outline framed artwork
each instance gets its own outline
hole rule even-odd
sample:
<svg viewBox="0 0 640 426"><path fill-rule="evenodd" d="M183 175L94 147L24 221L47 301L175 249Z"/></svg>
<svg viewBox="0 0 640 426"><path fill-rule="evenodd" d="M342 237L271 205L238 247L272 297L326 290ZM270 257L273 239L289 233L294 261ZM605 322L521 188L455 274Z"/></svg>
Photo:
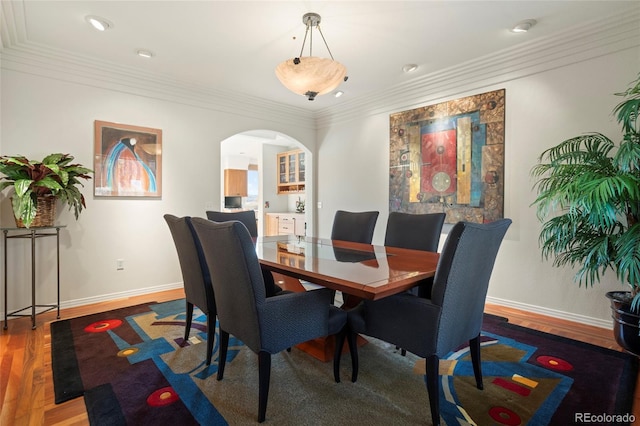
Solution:
<svg viewBox="0 0 640 426"><path fill-rule="evenodd" d="M505 89L494 91L406 111L390 115L390 192L389 196L390 210L417 214L423 213L446 212L445 224L463 221L479 223L491 222L504 217L504 151Z"/></svg>
<svg viewBox="0 0 640 426"><path fill-rule="evenodd" d="M163 130L95 120L94 192L94 196L115 197L162 197L162 131Z"/></svg>

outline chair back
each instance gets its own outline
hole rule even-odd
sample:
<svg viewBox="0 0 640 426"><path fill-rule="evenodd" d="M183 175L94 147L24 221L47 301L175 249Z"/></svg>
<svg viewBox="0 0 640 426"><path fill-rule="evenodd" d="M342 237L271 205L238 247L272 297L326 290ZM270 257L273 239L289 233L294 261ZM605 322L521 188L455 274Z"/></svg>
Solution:
<svg viewBox="0 0 640 426"><path fill-rule="evenodd" d="M442 229L446 215L445 213L412 214L399 212L391 212L388 218L384 245L388 246L411 249L426 251L437 252Z"/></svg>
<svg viewBox="0 0 640 426"><path fill-rule="evenodd" d="M220 328L238 338L254 351L258 352L262 347L258 312L266 301L265 289L261 270L252 239L246 227L240 221L228 221L220 223L200 218L193 218L193 226L202 244L204 253L211 275L218 308L217 314Z"/></svg>
<svg viewBox="0 0 640 426"><path fill-rule="evenodd" d="M169 228L175 244L182 273L186 300L190 303L196 306L207 315L211 314L215 316L216 312L215 306L215 299L209 271L200 242L194 230L189 216L179 217L169 214L165 214L164 218Z"/></svg>
<svg viewBox="0 0 640 426"><path fill-rule="evenodd" d="M335 213L332 230L331 239L355 242L367 244L371 244L375 228L376 223L379 213L378 211L356 212L351 212L339 210Z"/></svg>
<svg viewBox="0 0 640 426"><path fill-rule="evenodd" d="M434 304L441 307L441 316L438 329L437 356L443 356L460 345L478 336L481 330L486 294L498 251L504 236L512 221L508 219L502 219L491 223L481 224L458 222L450 231L442 251L435 276L431 299Z"/></svg>
<svg viewBox="0 0 640 426"><path fill-rule="evenodd" d="M206 211L207 219L217 222L223 222L235 220L242 222L248 230L251 237L256 238L258 234L255 211L251 210L246 211L230 212L210 211Z"/></svg>

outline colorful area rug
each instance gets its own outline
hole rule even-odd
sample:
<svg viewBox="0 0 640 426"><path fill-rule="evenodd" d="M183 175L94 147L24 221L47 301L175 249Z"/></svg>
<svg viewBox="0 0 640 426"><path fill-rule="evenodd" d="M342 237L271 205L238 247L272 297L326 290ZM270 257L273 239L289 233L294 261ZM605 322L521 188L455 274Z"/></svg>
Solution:
<svg viewBox="0 0 640 426"><path fill-rule="evenodd" d="M212 365L205 366L206 317L201 314L195 316L190 339L184 343L185 306L184 299L170 302L142 305L51 323L52 363L56 404L84 395L91 425L235 425L256 423L258 407L258 388L257 356L236 339L231 338L224 380L217 382L217 334ZM441 401L442 423L448 425L514 425L629 424L639 360L630 355L509 324L504 318L486 315L483 328L482 347L484 390L476 389L467 348L450 354L441 364L442 384ZM272 356L271 385L265 423L278 425L429 424L431 419L421 360L410 354L402 357L394 346L369 338L369 343L360 348L360 366L358 383L350 383L350 359L348 353L343 358L341 383L334 383L331 363L323 363L295 348Z"/></svg>

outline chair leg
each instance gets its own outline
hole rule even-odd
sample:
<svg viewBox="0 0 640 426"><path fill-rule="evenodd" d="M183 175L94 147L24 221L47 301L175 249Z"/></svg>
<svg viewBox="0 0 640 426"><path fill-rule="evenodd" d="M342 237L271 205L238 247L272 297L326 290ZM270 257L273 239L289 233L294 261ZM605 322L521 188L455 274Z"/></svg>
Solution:
<svg viewBox="0 0 640 426"><path fill-rule="evenodd" d="M396 345L395 348L396 350L400 350L401 352L401 356L406 356L406 350L401 348L400 347Z"/></svg>
<svg viewBox="0 0 640 426"><path fill-rule="evenodd" d="M432 355L426 358L426 374L425 378L430 404L433 426L440 426L439 402L439 359L437 355Z"/></svg>
<svg viewBox="0 0 640 426"><path fill-rule="evenodd" d="M476 382L477 388L481 390L483 389L483 384L481 362L480 335L479 334L478 336L470 340L469 343L473 369Z"/></svg>
<svg viewBox="0 0 640 426"><path fill-rule="evenodd" d="M334 378L336 383L340 383L340 373L339 375L340 366L342 351L346 337L347 333L347 327L344 327L335 337L335 341L334 360L333 364L334 372Z"/></svg>
<svg viewBox="0 0 640 426"><path fill-rule="evenodd" d="M359 366L358 362L357 341L357 334L351 330L347 330L347 336L350 353L352 361L352 378L351 380L354 384L357 380Z"/></svg>
<svg viewBox="0 0 640 426"><path fill-rule="evenodd" d="M211 364L212 355L214 342L215 338L215 330L216 316L212 314L207 314L207 343L206 364L207 366Z"/></svg>
<svg viewBox="0 0 640 426"><path fill-rule="evenodd" d="M226 364L227 350L229 338L229 334L221 329L220 328L219 351L218 369L217 378L218 381L222 380L224 372L225 364Z"/></svg>
<svg viewBox="0 0 640 426"><path fill-rule="evenodd" d="M259 405L258 422L261 423L265 420L268 397L270 380L271 354L267 352L261 351L258 353L259 361Z"/></svg>
<svg viewBox="0 0 640 426"><path fill-rule="evenodd" d="M188 339L192 322L192 318L193 314L194 306L192 303L186 302L186 322L184 338L185 344Z"/></svg>

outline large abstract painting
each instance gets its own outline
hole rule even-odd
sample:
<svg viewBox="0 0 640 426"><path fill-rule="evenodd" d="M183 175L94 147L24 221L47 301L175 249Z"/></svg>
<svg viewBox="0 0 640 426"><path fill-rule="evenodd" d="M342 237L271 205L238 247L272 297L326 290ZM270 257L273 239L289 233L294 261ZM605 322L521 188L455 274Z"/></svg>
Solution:
<svg viewBox="0 0 640 426"><path fill-rule="evenodd" d="M504 207L504 149L505 89L494 91L393 114L390 118L390 211L417 213L446 212L446 223L455 223L461 220L478 223L492 222L503 217Z"/></svg>
<svg viewBox="0 0 640 426"><path fill-rule="evenodd" d="M136 126L100 121L95 120L95 125L94 196L136 197L161 197L162 135L162 130Z"/></svg>

